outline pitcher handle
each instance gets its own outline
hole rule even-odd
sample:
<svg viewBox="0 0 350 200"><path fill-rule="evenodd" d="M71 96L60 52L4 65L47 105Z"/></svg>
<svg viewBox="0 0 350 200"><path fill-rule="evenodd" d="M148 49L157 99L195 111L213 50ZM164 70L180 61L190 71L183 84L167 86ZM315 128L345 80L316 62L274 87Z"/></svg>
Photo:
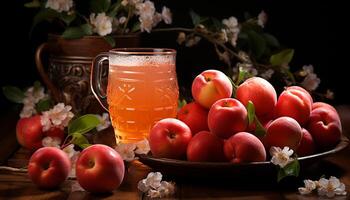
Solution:
<svg viewBox="0 0 350 200"><path fill-rule="evenodd" d="M102 52L104 53L101 53L95 57L92 63L91 70L90 80L90 84L92 92L98 101L105 110L108 111L108 105L107 100L106 93L107 92L103 91L101 84L102 74L103 61L108 61L109 55L107 52Z"/></svg>
<svg viewBox="0 0 350 200"><path fill-rule="evenodd" d="M60 93L58 89L49 78L45 70L44 66L42 62L42 53L47 50L48 44L49 43L42 43L37 49L35 55L35 61L37 69L43 81L51 93L52 96L54 101L59 102L61 98L59 97L61 97Z"/></svg>

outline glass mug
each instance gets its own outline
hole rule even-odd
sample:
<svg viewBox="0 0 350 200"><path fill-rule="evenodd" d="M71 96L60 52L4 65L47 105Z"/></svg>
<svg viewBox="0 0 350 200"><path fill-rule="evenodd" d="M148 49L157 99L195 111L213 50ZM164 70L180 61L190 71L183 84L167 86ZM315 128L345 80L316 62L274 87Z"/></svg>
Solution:
<svg viewBox="0 0 350 200"><path fill-rule="evenodd" d="M176 51L172 49L134 48L119 48L110 50L108 53L102 53L95 57L92 65L90 85L93 93L104 109L109 111L117 142L126 143L136 142L148 137L149 132L153 125L161 119L171 117L176 117L177 111L177 104L179 93L177 80L175 63L176 57ZM107 90L107 94L103 91L101 81L104 60L109 62Z"/></svg>

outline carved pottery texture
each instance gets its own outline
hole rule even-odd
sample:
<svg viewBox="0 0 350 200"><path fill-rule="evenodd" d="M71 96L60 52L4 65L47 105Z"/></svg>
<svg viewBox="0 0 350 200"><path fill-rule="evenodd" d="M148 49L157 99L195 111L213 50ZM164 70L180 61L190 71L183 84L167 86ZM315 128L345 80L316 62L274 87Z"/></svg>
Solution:
<svg viewBox="0 0 350 200"><path fill-rule="evenodd" d="M49 77L53 82L57 86L61 93L60 101L65 103L67 105L71 105L74 112L83 114L90 112L96 113L101 113L102 110L99 104L93 95L90 88L90 77L92 58L90 57L70 57L67 56L63 57L49 57L49 65L48 69ZM105 64L103 68L102 79L102 87L107 83L108 70Z"/></svg>

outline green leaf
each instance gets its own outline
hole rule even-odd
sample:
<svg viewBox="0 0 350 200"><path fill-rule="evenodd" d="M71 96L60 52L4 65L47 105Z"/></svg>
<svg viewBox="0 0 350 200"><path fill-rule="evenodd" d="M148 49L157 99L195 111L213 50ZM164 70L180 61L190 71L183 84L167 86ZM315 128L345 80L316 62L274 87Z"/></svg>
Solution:
<svg viewBox="0 0 350 200"><path fill-rule="evenodd" d="M190 12L190 16L192 20L193 25L196 26L199 24L200 24L200 22L201 20L199 15L192 10Z"/></svg>
<svg viewBox="0 0 350 200"><path fill-rule="evenodd" d="M287 64L290 63L293 57L294 53L294 49L285 49L278 53L271 56L270 59L270 63L274 66L279 66L283 64Z"/></svg>
<svg viewBox="0 0 350 200"><path fill-rule="evenodd" d="M109 17L114 17L116 16L121 5L121 0L118 0L118 1L111 5L109 10L107 14Z"/></svg>
<svg viewBox="0 0 350 200"><path fill-rule="evenodd" d="M140 22L139 21L135 23L131 29L131 32L136 32L140 30Z"/></svg>
<svg viewBox="0 0 350 200"><path fill-rule="evenodd" d="M280 168L278 172L277 181L279 182L284 178L288 176L293 176L298 177L299 175L300 170L300 166L299 162L297 158L294 159L294 160L283 168Z"/></svg>
<svg viewBox="0 0 350 200"><path fill-rule="evenodd" d="M248 115L248 122L250 126L254 121L255 119L255 107L252 101L248 101L248 103L246 107Z"/></svg>
<svg viewBox="0 0 350 200"><path fill-rule="evenodd" d="M31 2L25 3L24 6L28 8L39 8L40 7L40 3L39 0L34 0Z"/></svg>
<svg viewBox="0 0 350 200"><path fill-rule="evenodd" d="M92 30L92 26L89 24L84 24L80 26L81 29L85 35L92 35L93 34Z"/></svg>
<svg viewBox="0 0 350 200"><path fill-rule="evenodd" d="M232 93L231 97L233 97L234 99L236 92L236 91L238 87L234 82L230 76L228 76L226 77L230 80L232 87Z"/></svg>
<svg viewBox="0 0 350 200"><path fill-rule="evenodd" d="M86 137L82 134L77 132L75 133L73 133L72 136L72 142L73 144L78 146L83 149L89 146L90 146L90 144Z"/></svg>
<svg viewBox="0 0 350 200"><path fill-rule="evenodd" d="M239 73L236 81L236 85L239 85L245 78L248 74L247 70L244 70L241 66L239 69Z"/></svg>
<svg viewBox="0 0 350 200"><path fill-rule="evenodd" d="M37 112L41 112L48 111L53 105L53 104L52 100L48 98L49 99L43 99L39 101L36 105L36 108Z"/></svg>
<svg viewBox="0 0 350 200"><path fill-rule="evenodd" d="M33 85L34 87L34 91L38 91L41 87L41 83L39 81L35 81Z"/></svg>
<svg viewBox="0 0 350 200"><path fill-rule="evenodd" d="M250 49L256 57L256 58L260 58L263 54L266 48L266 43L263 37L264 36L262 36L256 32L252 30L248 30L247 33L249 39Z"/></svg>
<svg viewBox="0 0 350 200"><path fill-rule="evenodd" d="M276 37L270 34L266 33L264 33L263 36L267 44L268 45L274 47L280 47L280 46L279 42Z"/></svg>
<svg viewBox="0 0 350 200"><path fill-rule="evenodd" d="M36 25L44 21L50 21L54 19L55 18L59 17L59 13L51 9L41 9L34 17L30 32L30 35Z"/></svg>
<svg viewBox="0 0 350 200"><path fill-rule="evenodd" d="M263 126L259 120L255 114L255 120L254 118L256 127L254 134L257 136L259 136L264 137L266 134L266 130L264 126Z"/></svg>
<svg viewBox="0 0 350 200"><path fill-rule="evenodd" d="M80 27L71 27L67 28L62 34L62 37L65 39L75 39L82 38L85 34L82 28Z"/></svg>
<svg viewBox="0 0 350 200"><path fill-rule="evenodd" d="M22 103L24 98L25 98L25 95L23 91L17 87L11 86L4 86L3 88L2 86L3 93L6 98L11 101L17 103Z"/></svg>
<svg viewBox="0 0 350 200"><path fill-rule="evenodd" d="M68 27L75 18L76 18L76 14L75 13L71 14L67 14L66 12L62 12L60 15L60 19L65 22L65 23Z"/></svg>
<svg viewBox="0 0 350 200"><path fill-rule="evenodd" d="M116 43L115 44L115 39L113 37L109 36L104 36L104 38L111 47L115 47Z"/></svg>
<svg viewBox="0 0 350 200"><path fill-rule="evenodd" d="M96 115L92 114L86 114L76 119L69 124L68 129L68 135L71 135L75 133L79 133L83 134L88 132L93 129L101 123L99 119Z"/></svg>
<svg viewBox="0 0 350 200"><path fill-rule="evenodd" d="M98 13L107 12L110 7L111 1L109 0L90 0L90 8L93 13Z"/></svg>
<svg viewBox="0 0 350 200"><path fill-rule="evenodd" d="M178 99L178 109L180 109L187 104L187 101L184 99L180 99L182 100Z"/></svg>

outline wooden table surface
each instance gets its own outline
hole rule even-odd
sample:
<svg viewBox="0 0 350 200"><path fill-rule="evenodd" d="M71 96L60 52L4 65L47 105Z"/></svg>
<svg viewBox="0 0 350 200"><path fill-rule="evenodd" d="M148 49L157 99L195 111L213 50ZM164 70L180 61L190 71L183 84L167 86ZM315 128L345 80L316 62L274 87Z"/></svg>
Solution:
<svg viewBox="0 0 350 200"><path fill-rule="evenodd" d="M253 173L251 177L242 177L242 179L225 179L213 180L205 179L201 180L187 179L180 179L165 177L166 180L176 182L176 192L174 196L168 199L318 199L317 195L305 196L299 195L297 191L298 187L302 186L302 180L306 178L313 179L317 179L324 174L327 177L332 175L339 177L342 182L346 185L346 190L350 193L350 146L343 150L343 151L321 160L307 169L301 169L302 176L298 178L291 177L284 180L278 184L274 181L276 177L272 177L267 180L259 180L255 178ZM137 189L137 185L138 181L144 178L152 169L138 162L134 162L129 165L126 175L121 187L109 194L100 195L96 195L83 191L76 191L72 192L72 185L76 184L76 180L67 180L59 189L47 191L38 189L28 178L27 174L22 172L12 172L5 170L0 170L0 199L72 199L76 200L95 199L150 199L145 195L141 194ZM13 111L0 116L0 137L0 164L17 168L26 167L31 153L19 147L14 136L16 131L14 129L17 118ZM340 106L337 107L342 119L345 133L350 133L350 106ZM333 199L350 199L349 193L347 196L341 196Z"/></svg>

